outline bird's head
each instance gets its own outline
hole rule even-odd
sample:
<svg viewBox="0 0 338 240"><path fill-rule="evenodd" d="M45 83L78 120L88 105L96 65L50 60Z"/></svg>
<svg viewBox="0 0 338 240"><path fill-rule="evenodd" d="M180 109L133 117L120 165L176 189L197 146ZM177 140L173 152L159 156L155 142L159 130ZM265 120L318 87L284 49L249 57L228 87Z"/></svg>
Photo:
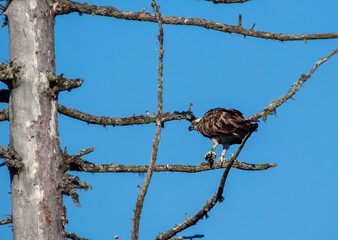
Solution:
<svg viewBox="0 0 338 240"><path fill-rule="evenodd" d="M194 119L191 123L191 124L188 129L189 131L196 130L197 130L197 126L198 122L202 119L200 118L196 118L198 119Z"/></svg>

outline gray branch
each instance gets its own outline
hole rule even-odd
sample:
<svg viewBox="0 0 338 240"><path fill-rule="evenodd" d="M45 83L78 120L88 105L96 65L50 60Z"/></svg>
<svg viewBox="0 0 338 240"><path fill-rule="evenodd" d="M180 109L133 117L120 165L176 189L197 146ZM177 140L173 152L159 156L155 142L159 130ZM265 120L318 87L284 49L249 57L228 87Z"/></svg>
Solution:
<svg viewBox="0 0 338 240"><path fill-rule="evenodd" d="M75 171L95 173L105 173L109 172L114 173L146 173L148 169L149 165L122 165L113 163L109 164L95 164L84 160L80 158L76 158L69 162L68 163L68 168L66 168L66 171ZM173 164L161 165L156 165L154 171L157 172L173 172L192 173L201 172L226 168L229 164L229 161L226 160L221 163L217 162L211 167L209 163L203 162L199 165L177 165ZM267 164L269 163L261 164L252 164L241 162L237 160L233 163L233 167L241 170L256 171L260 171L265 170L276 167L278 164Z"/></svg>
<svg viewBox="0 0 338 240"><path fill-rule="evenodd" d="M135 115L131 117L127 117L119 118L121 117L116 117L96 116L85 113L78 110L74 109L58 104L58 112L64 115L92 124L96 124L104 126L123 126L130 125L147 124L156 122L156 115L138 115L140 116ZM162 113L161 121L162 123L168 121L185 119L189 121L193 120L195 118L191 111L182 112L166 113Z"/></svg>
<svg viewBox="0 0 338 240"><path fill-rule="evenodd" d="M275 113L276 109L284 103L295 95L303 85L312 75L317 69L319 66L327 61L334 55L338 52L338 45L336 48L325 57L316 62L315 64L307 74L302 74L299 80L300 81L295 82L286 94L287 95L283 95L277 100L273 100L271 101L269 106L265 107L264 110L248 118L249 119L256 119L263 118L263 121L267 119L268 115L273 115L271 114Z"/></svg>
<svg viewBox="0 0 338 240"><path fill-rule="evenodd" d="M163 34L162 19L156 0L152 0L152 6L156 16L158 22L159 32L158 38L159 42L159 56L158 79L158 94L157 101L158 105L156 117L155 121L156 125L155 137L153 145L151 154L151 158L145 179L139 194L137 198L136 205L134 212L133 222L132 229L132 237L131 235L132 240L139 240L139 229L140 219L142 211L144 200L148 190L153 173L155 169L156 162L159 144L160 143L162 122L161 122L163 110L163 56L164 52L163 45L163 38L164 40Z"/></svg>
<svg viewBox="0 0 338 240"><path fill-rule="evenodd" d="M56 76L52 73L49 72L48 74L48 78L50 82L52 91L55 93L57 93L61 91L69 91L74 88L80 87L82 85L83 81L83 79L71 79L63 77L63 73L59 74L61 75Z"/></svg>
<svg viewBox="0 0 338 240"><path fill-rule="evenodd" d="M322 39L338 38L338 32L334 33L303 34L297 35L287 35L287 34L258 31L240 26L236 26L214 22L209 20L198 18L179 17L167 16L162 16L163 24L184 25L196 26L208 29L230 33L236 33L245 36L249 36L268 39L284 41L299 40ZM54 12L58 15L68 14L73 12L77 12L81 14L89 14L94 16L97 15L117 18L118 19L132 20L154 22L158 23L155 15L141 11L137 12L123 11L110 6L101 7L94 5L90 5L86 3L73 2L68 0L58 0L58 4Z"/></svg>

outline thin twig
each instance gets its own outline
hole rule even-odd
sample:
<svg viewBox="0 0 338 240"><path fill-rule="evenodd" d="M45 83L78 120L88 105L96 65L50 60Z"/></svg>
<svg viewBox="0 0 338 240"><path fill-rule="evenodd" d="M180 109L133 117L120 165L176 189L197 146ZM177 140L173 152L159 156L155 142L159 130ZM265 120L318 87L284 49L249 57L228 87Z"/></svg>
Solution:
<svg viewBox="0 0 338 240"><path fill-rule="evenodd" d="M202 27L202 28L231 33L241 34L241 35L282 41L299 40L322 39L338 38L338 32L334 33L304 34L296 35L290 35L277 33L258 31L252 29L248 29L237 26L214 22L209 20L199 18L177 17L168 17L162 15L162 20L163 24L186 25ZM67 0L58 0L58 4L56 10L56 14L61 15L76 12L83 14L87 14L104 16L117 18L119 19L143 21L153 22L157 22L157 16L142 11L136 12L124 11L108 6L101 7L84 3L74 2Z"/></svg>
<svg viewBox="0 0 338 240"><path fill-rule="evenodd" d="M161 16L160 12L155 0L152 0L152 6L155 12L156 17L158 22L159 32L158 38L159 42L159 56L158 79L158 105L156 119L156 126L155 137L151 154L151 158L145 179L137 199L136 206L133 219L132 234L132 240L139 240L139 227L141 214L145 197L146 196L155 167L157 156L158 148L161 136L161 125L162 125L161 121L163 109L163 58L164 51L163 46L163 30Z"/></svg>
<svg viewBox="0 0 338 240"><path fill-rule="evenodd" d="M286 95L280 97L278 98L280 99L271 101L269 106L265 107L264 110L248 118L249 119L256 119L263 118L263 121L267 119L268 115L272 115L280 105L281 105L294 96L297 92L303 85L312 75L317 69L320 65L324 63L328 60L334 55L338 52L338 45L336 48L325 57L316 62L315 64L310 71L306 74L302 74L299 80L300 81L295 82L286 94Z"/></svg>
<svg viewBox="0 0 338 240"><path fill-rule="evenodd" d="M159 234L156 239L161 240L170 239L171 237L195 224L204 217L207 217L208 212L215 206L217 202L219 202L223 201L223 197L222 196L225 183L226 180L230 169L241 151L248 138L250 137L251 133L249 132L242 141L235 154L236 155L232 155L228 165L225 170L223 174L219 185L218 190L211 200L207 199L207 203L203 206L201 210L195 214L192 218L186 218L186 220L182 223L177 225L171 229L165 232Z"/></svg>

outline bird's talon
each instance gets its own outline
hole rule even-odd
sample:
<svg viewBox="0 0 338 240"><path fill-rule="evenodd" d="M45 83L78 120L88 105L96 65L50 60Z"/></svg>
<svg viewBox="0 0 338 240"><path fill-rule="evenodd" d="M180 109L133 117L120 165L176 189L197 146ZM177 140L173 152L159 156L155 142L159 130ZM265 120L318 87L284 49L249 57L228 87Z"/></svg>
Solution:
<svg viewBox="0 0 338 240"><path fill-rule="evenodd" d="M204 156L204 157L206 160L210 158L214 158L213 159L216 157L216 153L212 151L207 152Z"/></svg>
<svg viewBox="0 0 338 240"><path fill-rule="evenodd" d="M216 153L212 151L210 151L206 153L204 157L207 162L212 166L214 164L214 160L216 156Z"/></svg>

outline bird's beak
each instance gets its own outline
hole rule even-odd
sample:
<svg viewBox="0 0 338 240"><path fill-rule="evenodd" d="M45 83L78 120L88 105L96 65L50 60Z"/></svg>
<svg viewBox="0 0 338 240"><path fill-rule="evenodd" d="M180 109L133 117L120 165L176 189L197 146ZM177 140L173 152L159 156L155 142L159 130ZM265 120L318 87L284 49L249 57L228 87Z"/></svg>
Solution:
<svg viewBox="0 0 338 240"><path fill-rule="evenodd" d="M190 131L194 130L192 126L189 126L188 130Z"/></svg>

